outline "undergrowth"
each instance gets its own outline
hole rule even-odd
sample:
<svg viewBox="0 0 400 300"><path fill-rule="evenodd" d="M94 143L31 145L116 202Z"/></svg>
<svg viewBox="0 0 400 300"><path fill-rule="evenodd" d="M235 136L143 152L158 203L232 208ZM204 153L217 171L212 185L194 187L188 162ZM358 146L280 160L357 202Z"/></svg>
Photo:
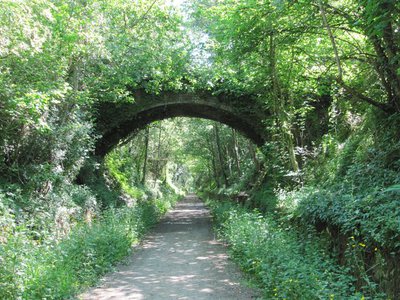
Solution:
<svg viewBox="0 0 400 300"><path fill-rule="evenodd" d="M101 275L111 270L114 265L128 255L133 244L137 243L143 235L177 199L176 196L170 196L163 199L138 202L132 207L111 208L103 212L99 218L88 224L82 222L77 224L66 237L59 239L54 237L39 241L32 238L32 228L27 224L19 224L13 221L13 214L8 214L9 224L14 224L7 235L2 237L0 244L0 299L64 299L70 297L83 289L95 283Z"/></svg>
<svg viewBox="0 0 400 300"><path fill-rule="evenodd" d="M312 232L303 233L287 226L277 220L271 215L264 215L256 211L252 211L227 201L217 201L207 200L220 236L228 242L230 251L233 258L245 272L252 274L263 290L266 299L377 299L383 297L371 289L364 295L356 290L354 284L356 279L350 275L349 270L336 264L323 245L323 241L319 240Z"/></svg>

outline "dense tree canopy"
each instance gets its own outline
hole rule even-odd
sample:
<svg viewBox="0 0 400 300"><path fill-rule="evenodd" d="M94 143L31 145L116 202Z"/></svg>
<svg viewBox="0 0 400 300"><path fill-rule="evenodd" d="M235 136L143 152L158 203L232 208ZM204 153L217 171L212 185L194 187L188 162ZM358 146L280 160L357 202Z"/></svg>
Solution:
<svg viewBox="0 0 400 300"><path fill-rule="evenodd" d="M400 298L400 210L399 195L400 171L400 2L396 0L195 0L186 2L161 0L0 0L0 298L13 299L68 298L82 286L89 285L127 252L130 246L174 201L176 194L194 190L206 197L231 200L229 204L209 202L242 267L257 277L268 298L300 297L302 289L320 300L317 295L353 299ZM124 103L135 103L135 92L140 90L156 95L169 91L194 94L204 91L216 95L231 95L245 104L256 103L269 113L262 123L269 140L260 148L231 128L208 120L180 118L155 122L141 131L134 131L103 159L95 156L94 147L99 137L99 104L110 103L122 108ZM268 262L269 256L258 255L264 248L276 258ZM312 270L308 271L300 259L304 254ZM267 227L278 236L275 240L265 233ZM245 208L233 208L234 201L244 204ZM332 285L328 278L340 278L339 283ZM78 274L71 278L69 271Z"/></svg>

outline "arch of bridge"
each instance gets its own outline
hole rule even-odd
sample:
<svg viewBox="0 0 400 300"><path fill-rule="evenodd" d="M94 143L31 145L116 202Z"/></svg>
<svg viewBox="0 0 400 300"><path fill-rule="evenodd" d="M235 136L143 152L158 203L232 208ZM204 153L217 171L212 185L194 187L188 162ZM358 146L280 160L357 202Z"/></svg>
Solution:
<svg viewBox="0 0 400 300"><path fill-rule="evenodd" d="M97 109L96 129L97 133L100 137L97 141L95 151L96 155L103 156L120 142L126 139L149 124L155 121L175 117L195 117L209 119L223 123L239 131L253 141L258 145L262 145L266 141L263 121L267 116L267 112L263 109L261 105L249 97L237 97L224 94L218 95L213 95L209 92L166 92L156 95L147 93L141 90L133 92L134 103L112 103L104 102L99 105Z"/></svg>

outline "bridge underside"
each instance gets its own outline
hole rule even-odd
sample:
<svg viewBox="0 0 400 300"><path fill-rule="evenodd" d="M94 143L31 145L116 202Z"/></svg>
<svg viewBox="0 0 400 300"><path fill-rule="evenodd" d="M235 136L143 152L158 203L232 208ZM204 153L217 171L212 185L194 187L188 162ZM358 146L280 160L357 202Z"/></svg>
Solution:
<svg viewBox="0 0 400 300"><path fill-rule="evenodd" d="M226 98L220 98L212 96L200 97L198 95L184 94L171 94L158 96L143 94L135 95L135 103L129 104L125 104L103 103L98 110L97 131L101 137L97 142L95 151L96 155L103 156L106 154L114 147L148 125L155 121L176 117L193 117L213 120L227 125L239 131L258 145L264 144L265 140L264 132L262 122L264 117L260 113L259 108L252 107L249 103L245 103L241 102L239 107L237 100L233 101Z"/></svg>

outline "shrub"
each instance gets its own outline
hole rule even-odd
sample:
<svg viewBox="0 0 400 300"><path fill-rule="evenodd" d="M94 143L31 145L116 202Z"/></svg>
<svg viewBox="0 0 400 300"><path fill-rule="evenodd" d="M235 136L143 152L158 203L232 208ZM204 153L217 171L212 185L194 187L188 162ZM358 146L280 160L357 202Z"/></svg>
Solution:
<svg viewBox="0 0 400 300"><path fill-rule="evenodd" d="M60 299L70 297L78 292L84 287L91 285L103 274L108 271L131 251L131 245L138 242L140 238L176 200L173 195L163 200L155 200L143 202L138 202L135 206L116 209L112 208L108 209L90 225L84 223L76 225L69 235L60 241L53 237L40 241L31 239L31 229L22 224L13 228L0 244L0 299Z"/></svg>
<svg viewBox="0 0 400 300"><path fill-rule="evenodd" d="M253 274L257 281L264 291L266 299L361 299L363 296L355 290L354 284L355 280L344 267L337 265L328 254L317 237L311 233L302 233L279 223L270 215L265 216L256 211L250 211L228 202L207 201L210 207L220 235L228 242L233 257L244 271ZM373 299L379 299L379 295L375 294Z"/></svg>

